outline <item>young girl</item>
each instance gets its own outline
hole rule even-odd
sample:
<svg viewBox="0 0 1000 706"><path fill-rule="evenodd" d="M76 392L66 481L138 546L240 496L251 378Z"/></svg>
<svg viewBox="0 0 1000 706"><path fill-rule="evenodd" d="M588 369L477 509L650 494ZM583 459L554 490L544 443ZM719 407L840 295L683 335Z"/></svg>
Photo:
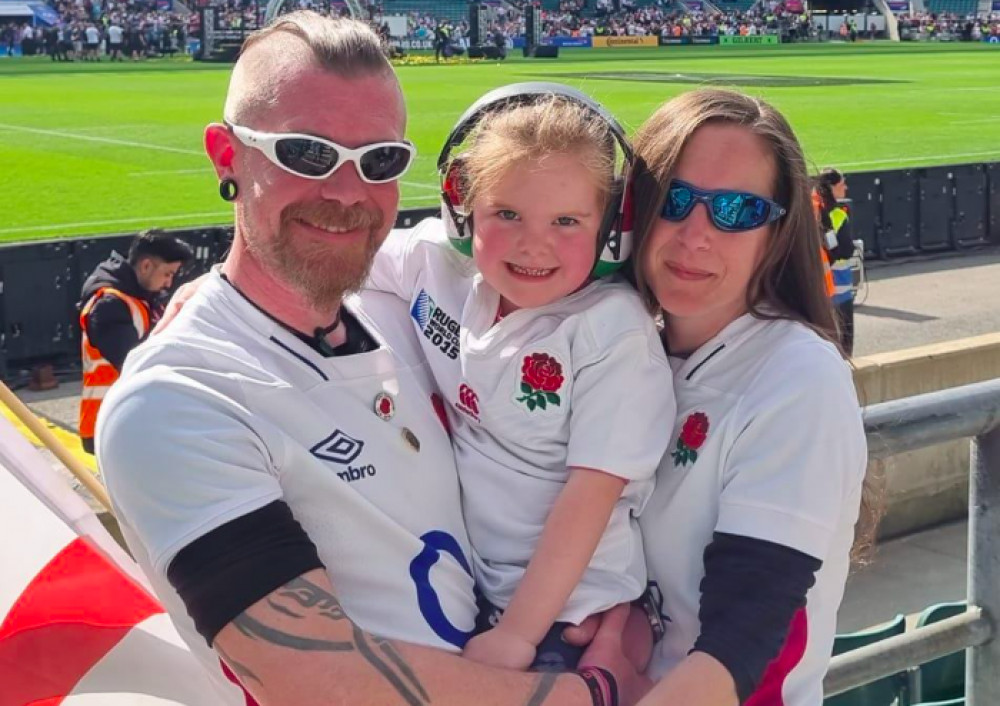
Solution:
<svg viewBox="0 0 1000 706"><path fill-rule="evenodd" d="M369 288L393 292L410 302L411 315L445 404L463 490L464 513L474 551L473 570L483 600L477 635L465 645L465 656L501 667L561 670L574 668L580 651L561 641L563 627L643 594L647 577L636 517L651 493L653 471L664 453L675 413L670 369L650 317L631 285L604 275L627 260L629 234L622 227L624 180L616 174L616 144L625 152L624 175L631 163L623 132L599 105L572 89L554 84L528 84L501 89L481 99L454 129L439 162L444 173L444 220L428 219L411 230L393 232L375 257Z"/></svg>

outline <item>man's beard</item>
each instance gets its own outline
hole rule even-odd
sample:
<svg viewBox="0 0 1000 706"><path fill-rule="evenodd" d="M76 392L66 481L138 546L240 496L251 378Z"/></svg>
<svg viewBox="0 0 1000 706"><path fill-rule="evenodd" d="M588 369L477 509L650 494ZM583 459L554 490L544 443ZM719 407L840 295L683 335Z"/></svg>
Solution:
<svg viewBox="0 0 1000 706"><path fill-rule="evenodd" d="M337 202L322 202L310 204L292 204L283 210L278 231L272 239L263 240L251 232L245 233L248 250L281 281L301 294L312 308L323 311L335 308L345 295L360 289L368 275L376 252L380 244L379 239L384 223L384 216L380 211L357 206L346 208ZM292 232L292 223L295 219L326 227L365 231L364 237L329 234L329 242L321 238L297 239ZM349 237L355 242L335 242Z"/></svg>

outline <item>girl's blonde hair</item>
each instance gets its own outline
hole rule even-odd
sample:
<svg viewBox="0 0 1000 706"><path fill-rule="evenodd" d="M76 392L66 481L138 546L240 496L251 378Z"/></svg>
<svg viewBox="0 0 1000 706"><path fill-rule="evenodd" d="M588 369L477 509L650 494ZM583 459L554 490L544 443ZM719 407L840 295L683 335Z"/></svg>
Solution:
<svg viewBox="0 0 1000 706"><path fill-rule="evenodd" d="M616 161L615 140L610 126L592 110L570 99L555 95L531 103L505 108L486 115L473 129L457 159L461 160L461 190L466 211L481 196L497 186L512 167L529 162L536 163L550 156L568 154L580 160L582 166L591 176L599 191L601 209L607 205L614 181Z"/></svg>

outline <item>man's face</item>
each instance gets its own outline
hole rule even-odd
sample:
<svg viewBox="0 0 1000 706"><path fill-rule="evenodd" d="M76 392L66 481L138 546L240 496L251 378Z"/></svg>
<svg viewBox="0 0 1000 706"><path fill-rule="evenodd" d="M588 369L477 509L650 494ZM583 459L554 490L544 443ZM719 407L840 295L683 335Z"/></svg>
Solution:
<svg viewBox="0 0 1000 706"><path fill-rule="evenodd" d="M237 218L248 250L272 276L301 293L314 308L325 309L337 304L345 292L358 289L367 275L373 256L395 222L399 196L399 183L370 184L361 179L353 163L345 163L324 180L312 180L293 175L269 161L263 153L234 142L236 179L241 193ZM285 81L273 106L258 110L244 127L266 132L307 134L325 138L348 148L403 139L405 130L405 108L397 83L392 75L345 79L311 65L296 72Z"/></svg>
<svg viewBox="0 0 1000 706"><path fill-rule="evenodd" d="M141 287L150 292L159 293L170 288L176 275L182 265L181 261L170 263L156 257L149 257L141 260L136 268L137 279Z"/></svg>

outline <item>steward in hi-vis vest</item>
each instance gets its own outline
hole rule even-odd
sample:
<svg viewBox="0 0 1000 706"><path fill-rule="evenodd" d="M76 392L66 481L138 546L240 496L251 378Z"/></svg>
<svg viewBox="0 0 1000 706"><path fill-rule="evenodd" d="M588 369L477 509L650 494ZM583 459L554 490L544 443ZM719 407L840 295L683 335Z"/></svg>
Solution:
<svg viewBox="0 0 1000 706"><path fill-rule="evenodd" d="M173 236L154 229L136 236L124 261L116 252L97 267L84 283L79 304L80 311L82 371L83 377L79 421L79 432L84 450L93 453L93 440L98 412L106 392L117 379L127 354L148 336L159 315L159 300L162 293L170 288L180 267L194 257L190 245Z"/></svg>
<svg viewBox="0 0 1000 706"><path fill-rule="evenodd" d="M813 205L822 232L824 267L827 290L837 314L841 347L848 356L853 352L854 310L853 274L849 260L854 255L854 244L848 208L843 202L847 194L846 176L833 168L823 170L817 177L813 194Z"/></svg>

